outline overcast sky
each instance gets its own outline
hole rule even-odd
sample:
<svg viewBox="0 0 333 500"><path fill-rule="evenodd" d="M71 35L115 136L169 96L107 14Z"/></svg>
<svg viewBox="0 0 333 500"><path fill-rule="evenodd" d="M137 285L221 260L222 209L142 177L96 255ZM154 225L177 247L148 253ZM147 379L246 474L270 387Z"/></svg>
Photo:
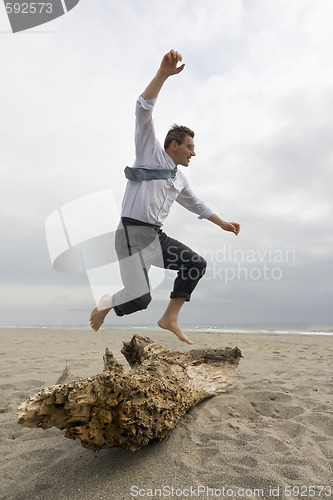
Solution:
<svg viewBox="0 0 333 500"><path fill-rule="evenodd" d="M162 91L155 109L155 127L161 142L170 125L176 122L194 128L197 155L185 172L194 191L223 218L240 222L243 228L237 238L175 204L165 225L165 232L189 245L207 258L208 272L181 313L182 324L207 324L275 322L328 323L333 322L333 219L332 215L333 161L333 57L333 1L293 0L124 0L120 1L83 0L69 13L45 25L12 35L4 7L0 7L1 78L0 82L1 192L0 216L1 232L1 282L0 325L86 324L94 299L86 274L59 273L52 268L45 236L45 219L63 205L106 189L111 189L119 209L125 185L123 169L134 162L134 107L136 99L154 75L164 54L172 48L182 52L186 67L182 73L169 79ZM172 285L172 277L168 276L153 293L154 299L148 310L126 318L107 317L109 325L154 323L166 306Z"/></svg>

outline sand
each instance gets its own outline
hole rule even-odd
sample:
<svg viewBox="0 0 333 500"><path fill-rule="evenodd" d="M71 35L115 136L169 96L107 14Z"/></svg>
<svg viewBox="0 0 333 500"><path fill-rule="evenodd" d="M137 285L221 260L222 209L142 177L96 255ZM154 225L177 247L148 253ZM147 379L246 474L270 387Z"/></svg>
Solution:
<svg viewBox="0 0 333 500"><path fill-rule="evenodd" d="M97 333L87 330L1 329L0 400L0 478L0 498L8 500L85 499L125 500L135 498L333 498L333 414L332 410L333 374L332 368L333 338L329 336L195 333L188 334L196 344L192 347L181 343L173 335L163 331L153 332L137 329L119 330L105 329ZM140 333L174 349L185 351L195 347L240 347L244 357L235 373L235 384L227 393L202 402L185 416L167 439L147 446L134 453L116 448L93 454L76 442L64 438L64 430L27 429L17 424L16 407L42 388L56 383L94 375L103 370L102 356L107 345L119 361L126 363L120 352L123 340L129 340L134 333Z"/></svg>

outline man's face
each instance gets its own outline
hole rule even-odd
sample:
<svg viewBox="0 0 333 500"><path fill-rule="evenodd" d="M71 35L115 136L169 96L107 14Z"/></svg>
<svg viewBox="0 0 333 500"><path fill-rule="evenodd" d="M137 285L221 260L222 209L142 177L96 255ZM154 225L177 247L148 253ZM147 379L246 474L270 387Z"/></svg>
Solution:
<svg viewBox="0 0 333 500"><path fill-rule="evenodd" d="M196 154L194 150L194 142L192 137L190 136L186 136L182 144L178 144L175 140L176 146L174 160L176 164L177 165L181 165L186 167L190 165L189 164L191 157L196 155Z"/></svg>

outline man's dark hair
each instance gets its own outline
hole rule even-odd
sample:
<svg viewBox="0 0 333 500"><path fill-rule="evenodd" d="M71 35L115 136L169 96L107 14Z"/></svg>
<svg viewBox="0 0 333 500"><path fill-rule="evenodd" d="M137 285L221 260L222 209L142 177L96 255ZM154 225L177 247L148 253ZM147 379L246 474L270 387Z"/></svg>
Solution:
<svg viewBox="0 0 333 500"><path fill-rule="evenodd" d="M190 137L194 138L194 133L192 130L185 126L180 126L176 124L174 124L170 129L165 137L164 146L165 151L170 145L173 140L175 139L178 144L182 144L186 136L190 136Z"/></svg>

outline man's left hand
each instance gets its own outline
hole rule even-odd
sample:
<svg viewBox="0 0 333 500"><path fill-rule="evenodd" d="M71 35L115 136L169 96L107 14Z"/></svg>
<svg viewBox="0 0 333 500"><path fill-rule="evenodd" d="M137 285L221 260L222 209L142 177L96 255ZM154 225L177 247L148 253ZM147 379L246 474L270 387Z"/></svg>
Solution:
<svg viewBox="0 0 333 500"><path fill-rule="evenodd" d="M226 231L232 232L236 235L238 235L240 231L240 224L236 222L225 222L223 225L222 229Z"/></svg>

